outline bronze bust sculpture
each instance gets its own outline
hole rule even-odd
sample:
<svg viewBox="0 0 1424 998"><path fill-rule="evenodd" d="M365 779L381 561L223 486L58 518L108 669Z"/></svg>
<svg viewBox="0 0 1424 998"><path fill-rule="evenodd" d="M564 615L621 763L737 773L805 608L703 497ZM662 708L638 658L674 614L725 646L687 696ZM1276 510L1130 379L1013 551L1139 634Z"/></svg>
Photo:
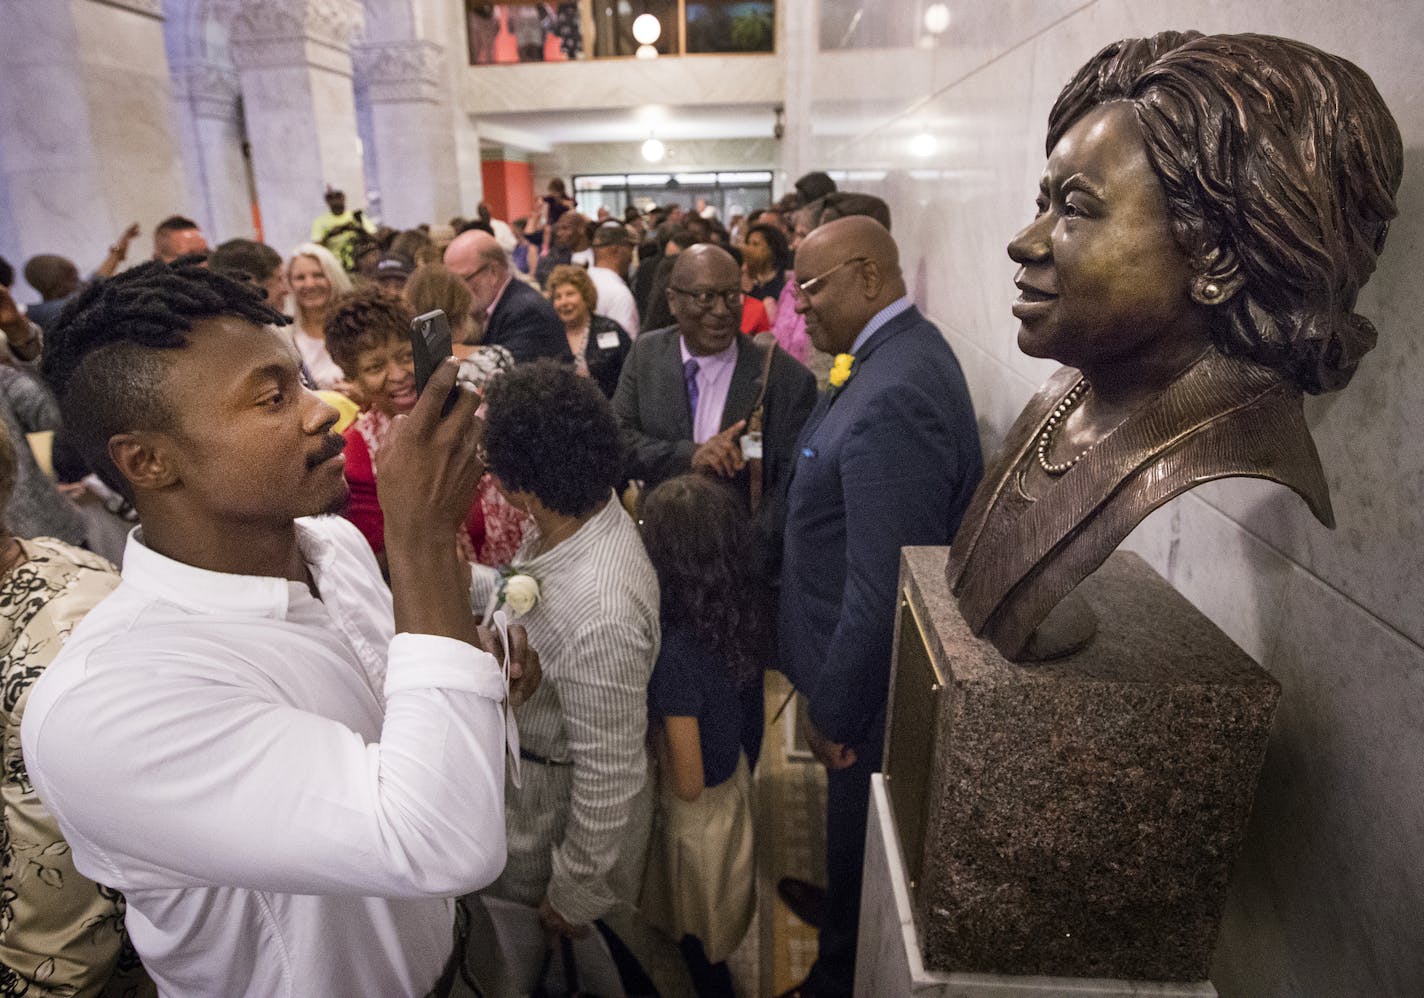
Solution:
<svg viewBox="0 0 1424 998"><path fill-rule="evenodd" d="M1352 310L1383 246L1403 166L1399 129L1369 78L1353 64L1299 42L1270 36L1167 33L1109 44L1083 67L1061 92L1050 114L1046 163L1036 217L1008 246L1017 264L1019 344L1024 353L1065 363L1021 413L972 502L950 552L947 579L971 628L1011 660L1046 658L1079 648L1093 633L1068 598L1149 512L1189 488L1220 477L1249 476L1275 480L1299 493L1322 524L1334 527L1328 488L1303 416L1302 395L1342 389L1376 339L1373 326Z"/></svg>

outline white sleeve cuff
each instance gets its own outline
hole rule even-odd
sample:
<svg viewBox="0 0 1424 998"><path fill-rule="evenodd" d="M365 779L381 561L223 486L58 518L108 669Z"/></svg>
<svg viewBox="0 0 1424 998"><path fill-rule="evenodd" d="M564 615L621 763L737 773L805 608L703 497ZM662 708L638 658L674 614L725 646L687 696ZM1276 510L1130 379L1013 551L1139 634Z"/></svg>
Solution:
<svg viewBox="0 0 1424 998"><path fill-rule="evenodd" d="M400 633L395 636L389 646L385 686L386 697L408 691L434 688L474 693L497 702L505 700L506 692L501 666L493 656L465 642L446 637L426 634Z"/></svg>

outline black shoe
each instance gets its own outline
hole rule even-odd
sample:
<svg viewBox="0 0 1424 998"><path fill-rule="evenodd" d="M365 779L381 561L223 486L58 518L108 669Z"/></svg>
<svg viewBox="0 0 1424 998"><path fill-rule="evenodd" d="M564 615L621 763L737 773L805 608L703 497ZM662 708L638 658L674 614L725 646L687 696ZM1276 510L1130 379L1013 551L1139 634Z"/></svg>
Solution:
<svg viewBox="0 0 1424 998"><path fill-rule="evenodd" d="M795 916L813 928L820 929L824 922L826 909L826 889L798 878L784 877L777 882L777 894ZM797 989L793 989L786 995L794 995Z"/></svg>

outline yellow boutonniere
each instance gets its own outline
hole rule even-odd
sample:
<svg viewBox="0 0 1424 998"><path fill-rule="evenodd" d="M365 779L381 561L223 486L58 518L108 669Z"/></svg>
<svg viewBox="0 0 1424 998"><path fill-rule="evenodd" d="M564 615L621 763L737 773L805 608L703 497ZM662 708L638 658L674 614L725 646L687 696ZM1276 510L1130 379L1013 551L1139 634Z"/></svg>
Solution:
<svg viewBox="0 0 1424 998"><path fill-rule="evenodd" d="M835 388L840 388L848 381L851 375L854 356L848 353L841 353L836 356L828 377L828 384Z"/></svg>

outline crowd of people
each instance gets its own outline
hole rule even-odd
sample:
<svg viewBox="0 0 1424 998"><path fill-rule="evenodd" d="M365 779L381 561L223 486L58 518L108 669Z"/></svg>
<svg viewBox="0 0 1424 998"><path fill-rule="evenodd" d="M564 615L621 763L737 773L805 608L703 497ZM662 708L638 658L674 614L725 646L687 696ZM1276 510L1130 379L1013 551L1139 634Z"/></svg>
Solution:
<svg viewBox="0 0 1424 998"><path fill-rule="evenodd" d="M763 736L763 671L779 668L809 703L806 736L829 775L826 886L786 881L784 897L820 929L820 958L798 995L850 994L869 774L879 768L900 546L948 543L982 472L973 407L951 348L908 298L885 202L809 173L782 202L730 222L676 205L588 218L556 179L528 216L504 222L489 212L396 233L375 224L332 189L307 241L286 254L247 238L209 247L197 223L176 215L156 227L152 260L121 270L138 228L127 229L88 278L61 256L35 256L23 272L43 301L22 309L9 294L14 272L1 260L0 604L6 709L0 994L447 995L466 976L473 894L528 907L550 940L601 937L631 995L656 992L622 935L620 917L642 918L679 946L698 995L733 994L726 959L746 933L754 907L751 784ZM437 309L447 317L455 353L418 390L411 321Z"/></svg>

